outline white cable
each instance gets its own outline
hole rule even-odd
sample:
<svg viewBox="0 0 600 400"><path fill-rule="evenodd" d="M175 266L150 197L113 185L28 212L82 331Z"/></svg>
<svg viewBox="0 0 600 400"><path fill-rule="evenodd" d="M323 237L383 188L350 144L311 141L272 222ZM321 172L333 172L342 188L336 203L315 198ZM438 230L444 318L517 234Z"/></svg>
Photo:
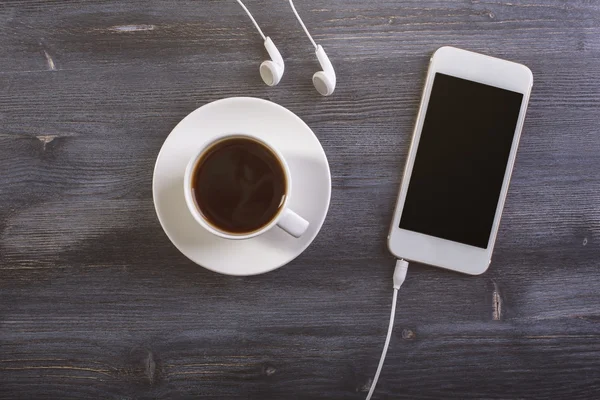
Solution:
<svg viewBox="0 0 600 400"><path fill-rule="evenodd" d="M298 13L294 5L292 0L289 0L290 5L296 17L300 23L306 34L312 43L316 50L318 47L316 43L313 39L305 25Z"/></svg>
<svg viewBox="0 0 600 400"><path fill-rule="evenodd" d="M391 313L389 325L387 335L382 353L377 370L372 383L368 394L365 400L370 400L372 395L374 391L382 369L389 345L393 328L396 306L398 290L394 288L393 296Z"/></svg>
<svg viewBox="0 0 600 400"><path fill-rule="evenodd" d="M266 40L266 36L264 34L256 21L250 12L244 4L243 4L241 0L237 0L237 1L244 10L246 12L258 31L261 36L262 36L263 40Z"/></svg>
<svg viewBox="0 0 600 400"><path fill-rule="evenodd" d="M391 312L388 330L383 350L376 373L375 375L368 394L365 400L370 400L373 394L383 366L388 349L394 324L395 315L398 291L405 279L408 266L408 262L401 260L397 260L393 278L393 284L394 290L393 295Z"/></svg>

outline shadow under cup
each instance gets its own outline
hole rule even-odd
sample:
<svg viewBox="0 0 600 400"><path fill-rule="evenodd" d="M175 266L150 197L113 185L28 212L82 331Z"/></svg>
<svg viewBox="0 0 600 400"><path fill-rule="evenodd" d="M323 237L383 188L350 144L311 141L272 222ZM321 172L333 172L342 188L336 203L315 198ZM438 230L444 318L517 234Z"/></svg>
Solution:
<svg viewBox="0 0 600 400"><path fill-rule="evenodd" d="M185 183L189 186L195 208L203 222L218 232L233 237L242 238L259 232L273 224L283 209L286 202L289 184L286 166L275 151L258 139L243 135L233 135L219 139L206 147L194 161L188 178Z"/></svg>

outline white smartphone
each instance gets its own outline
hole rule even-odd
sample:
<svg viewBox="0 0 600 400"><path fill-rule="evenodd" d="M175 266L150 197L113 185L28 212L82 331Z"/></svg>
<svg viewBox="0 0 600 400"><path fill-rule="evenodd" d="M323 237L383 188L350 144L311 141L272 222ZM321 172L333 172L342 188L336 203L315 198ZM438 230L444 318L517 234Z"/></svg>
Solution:
<svg viewBox="0 0 600 400"><path fill-rule="evenodd" d="M473 275L483 273L489 266L512 171L533 81L531 70L523 65L451 47L442 47L435 52L431 59L421 103L388 240L389 249L397 257Z"/></svg>

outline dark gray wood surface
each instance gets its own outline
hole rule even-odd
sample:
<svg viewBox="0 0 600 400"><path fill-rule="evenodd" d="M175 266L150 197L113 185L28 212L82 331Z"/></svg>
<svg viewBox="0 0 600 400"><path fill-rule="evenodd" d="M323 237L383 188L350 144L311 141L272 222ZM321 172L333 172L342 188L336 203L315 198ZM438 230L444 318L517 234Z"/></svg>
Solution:
<svg viewBox="0 0 600 400"><path fill-rule="evenodd" d="M600 386L600 3L592 0L469 1L297 0L296 6L336 67L339 82L334 96L322 99L309 81L318 66L309 43L285 1L247 0L266 33L274 38L286 61L286 73L280 86L268 89L259 78L258 66L267 55L251 23L234 1L129 1L3 0L0 4L0 399L88 398L127 399L227 398L232 399L364 399L377 365L388 322L394 259L387 253L385 241L430 54L441 45L452 45L525 63L533 70L535 83L492 265L488 273L474 278L414 264L400 293L394 335L375 398L599 398ZM329 159L333 181L331 208L321 233L307 251L292 263L267 275L245 278L217 275L191 263L170 244L156 217L150 195L154 161L165 138L180 119L202 104L228 96L253 96L272 100L294 111L314 129Z"/></svg>

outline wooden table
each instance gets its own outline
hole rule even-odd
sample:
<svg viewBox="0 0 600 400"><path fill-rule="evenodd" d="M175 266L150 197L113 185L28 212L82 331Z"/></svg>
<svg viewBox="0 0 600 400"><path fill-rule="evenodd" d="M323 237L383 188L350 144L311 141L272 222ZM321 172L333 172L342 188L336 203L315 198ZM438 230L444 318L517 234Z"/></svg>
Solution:
<svg viewBox="0 0 600 400"><path fill-rule="evenodd" d="M4 0L0 8L0 399L89 398L117 399L184 398L263 399L364 399L377 365L388 322L394 259L386 250L386 237L416 114L429 57L439 46L452 45L525 63L533 70L535 83L492 265L484 276L470 277L414 264L400 293L394 335L375 398L599 398L600 389L600 3L596 1L432 1L298 0L296 5L318 42L325 47L338 73L337 90L330 98L319 97L309 80L318 67L310 44L285 1L248 0L248 6L285 57L286 73L280 86L268 89L259 78L258 65L267 57L259 36L239 6L231 1L79 1ZM177 251L163 232L154 211L151 193L152 170L161 144L178 121L199 106L227 96L253 96L275 101L301 116L316 132L330 161L333 183L331 207L321 233L307 251L289 265L267 275L245 278L218 275L193 264Z"/></svg>

